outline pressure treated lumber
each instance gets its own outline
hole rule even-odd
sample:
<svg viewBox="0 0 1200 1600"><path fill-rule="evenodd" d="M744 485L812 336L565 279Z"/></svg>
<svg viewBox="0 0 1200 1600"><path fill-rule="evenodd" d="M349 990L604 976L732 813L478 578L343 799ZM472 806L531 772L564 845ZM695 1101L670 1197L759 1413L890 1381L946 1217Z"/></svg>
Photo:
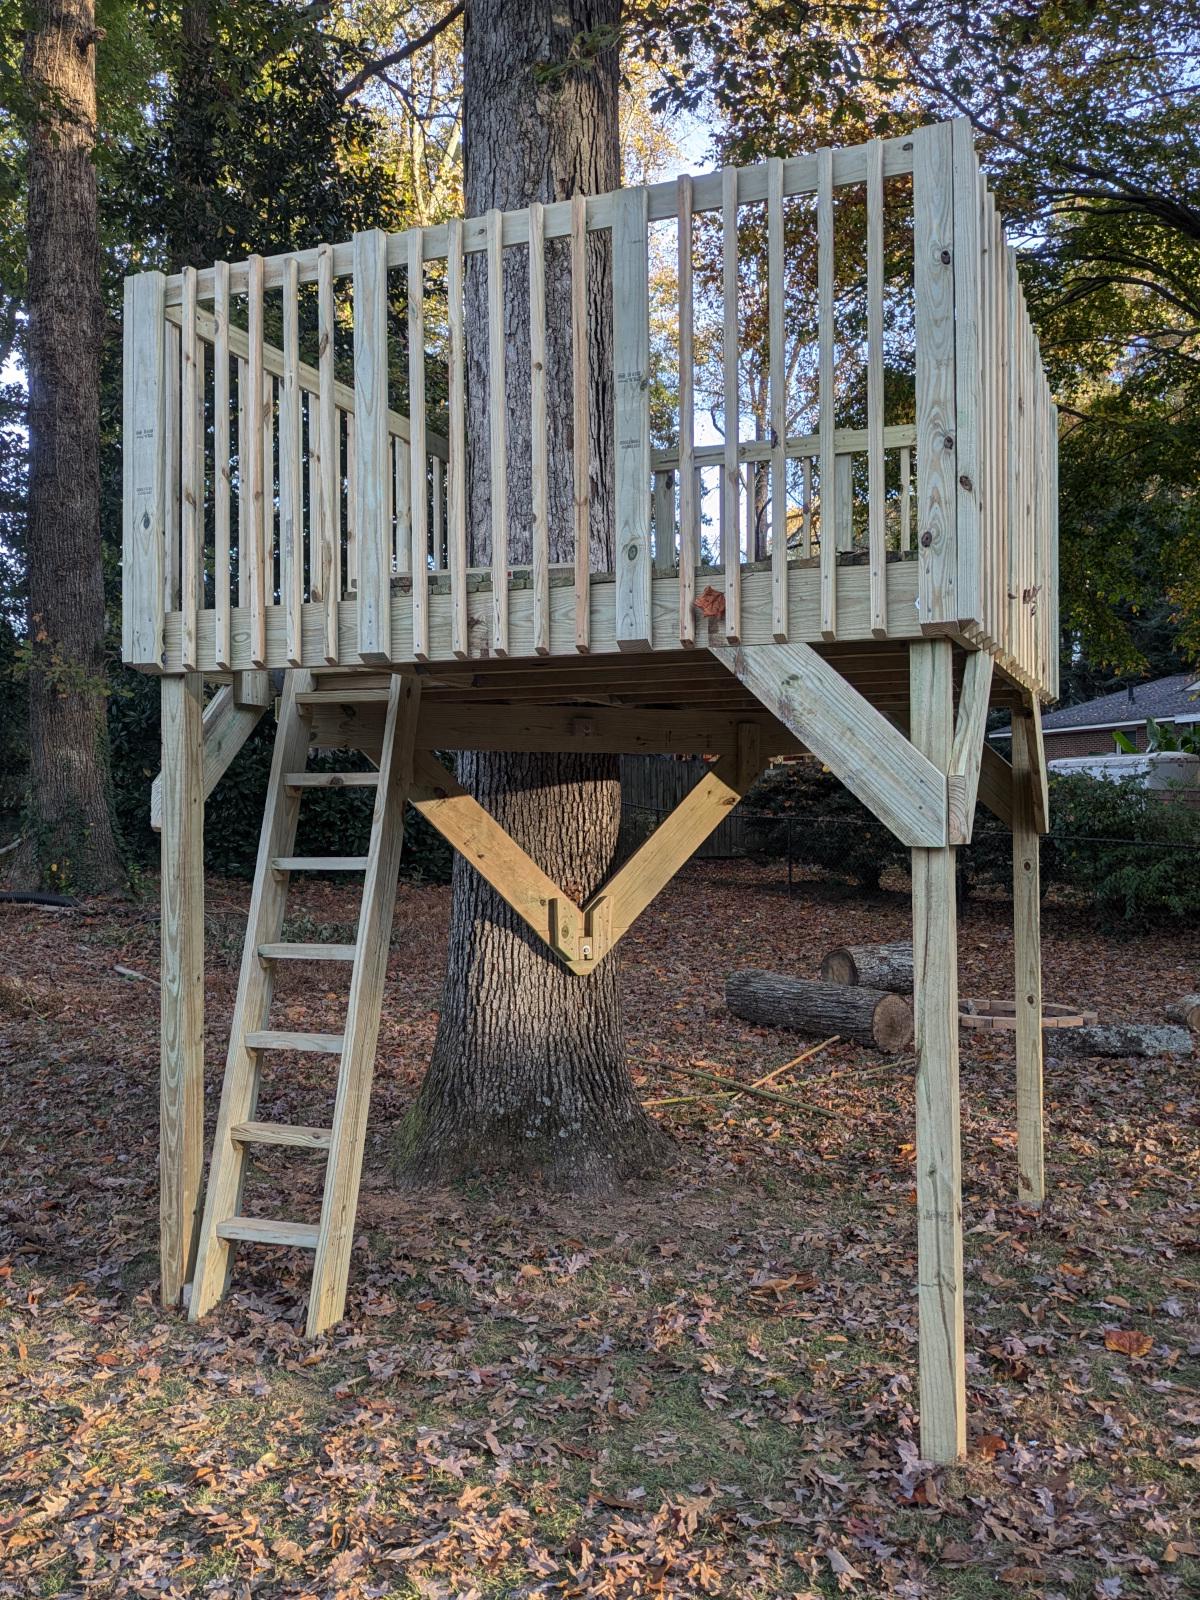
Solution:
<svg viewBox="0 0 1200 1600"><path fill-rule="evenodd" d="M897 994L872 989L799 979L758 969L744 969L728 976L725 993L727 1007L736 1015L760 1025L784 1028L812 1037L824 1037L833 1032L888 1053L900 1053L909 1047L913 1038L913 1013L908 1003Z"/></svg>
<svg viewBox="0 0 1200 1600"><path fill-rule="evenodd" d="M964 1302L955 851L948 847L912 850L911 864L914 942L914 1022L917 1051L915 1145L916 1151L919 1379L922 1457L945 1464L959 1459L966 1450L966 1371ZM943 772L950 764L953 738L952 647L947 638L914 645L910 652L912 742Z"/></svg>
<svg viewBox="0 0 1200 1600"><path fill-rule="evenodd" d="M236 686L225 685L221 687L204 708L202 722L203 764L203 795L206 800L229 767L262 716L266 704L240 703ZM162 805L163 779L161 771L153 781L151 792L150 821L152 830L158 831L162 825ZM247 679L258 674L240 674Z"/></svg>
<svg viewBox="0 0 1200 1600"><path fill-rule="evenodd" d="M1056 1031L1053 1036L1052 1051L1057 1056L1103 1057L1116 1058L1129 1057L1150 1058L1167 1055L1191 1057L1196 1053L1190 1030L1179 1025L1157 1024L1113 1023Z"/></svg>
<svg viewBox="0 0 1200 1600"><path fill-rule="evenodd" d="M829 950L822 963L821 977L827 984L855 985L902 994L911 994L913 990L913 948L911 940L901 942L845 946Z"/></svg>
<svg viewBox="0 0 1200 1600"><path fill-rule="evenodd" d="M161 1024L160 1089L160 1263L163 1303L176 1305L189 1278L196 1250L203 1155L204 1013L204 941L202 679L193 674L161 680L162 791Z"/></svg>
<svg viewBox="0 0 1200 1600"><path fill-rule="evenodd" d="M1164 1015L1172 1022L1180 1024L1194 1030L1200 1031L1200 994L1190 994L1182 997L1177 1001L1168 1004L1164 1009Z"/></svg>

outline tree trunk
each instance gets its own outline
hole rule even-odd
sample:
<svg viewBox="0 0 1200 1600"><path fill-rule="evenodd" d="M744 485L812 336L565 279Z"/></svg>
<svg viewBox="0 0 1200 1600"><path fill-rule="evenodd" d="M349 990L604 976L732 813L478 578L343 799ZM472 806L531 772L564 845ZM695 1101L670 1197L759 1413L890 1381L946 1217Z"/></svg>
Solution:
<svg viewBox="0 0 1200 1600"><path fill-rule="evenodd" d="M892 1053L910 1048L913 1040L913 1014L910 1005L898 995L871 989L795 979L754 968L733 973L726 980L726 1005L736 1015L760 1025L790 1029L809 1037L820 1038L834 1034Z"/></svg>
<svg viewBox="0 0 1200 1600"><path fill-rule="evenodd" d="M172 200L167 213L168 250L172 272L186 265L204 266L224 256L217 218L217 110L213 0L184 0L180 14L179 54L169 123L171 132L167 173Z"/></svg>
<svg viewBox="0 0 1200 1600"><path fill-rule="evenodd" d="M905 994L913 994L913 948L911 940L895 943L841 947L828 952L822 963L821 976L826 983L863 986Z"/></svg>
<svg viewBox="0 0 1200 1600"><path fill-rule="evenodd" d="M1117 1023L1054 1030L1045 1036L1045 1051L1059 1057L1071 1056L1123 1058L1174 1055L1190 1057L1195 1053L1192 1035L1185 1027L1166 1024L1148 1025Z"/></svg>
<svg viewBox="0 0 1200 1600"><path fill-rule="evenodd" d="M29 469L30 787L25 840L11 874L18 883L99 891L121 886L125 877L112 817L106 714L105 619L100 537L99 370L102 329L96 178L92 160L96 129L95 16L93 0L36 0L25 48L24 78L39 107L30 134L28 192L28 295Z"/></svg>
<svg viewBox="0 0 1200 1600"><path fill-rule="evenodd" d="M558 1186L598 1190L661 1163L669 1142L637 1102L625 1063L617 956L611 952L590 977L571 976L473 869L456 857L448 966L439 1028L427 1077L404 1130L401 1159L409 1176L437 1182L476 1170L538 1172ZM546 0L468 0L464 39L464 148L467 214L613 189L619 185L617 0L576 0L556 8ZM463 783L577 903L598 888L611 869L619 829L620 787L615 757L472 754L459 760ZM611 261L606 239L591 234L588 247L592 562L611 567L614 537L611 347ZM531 560L529 284L524 251L505 251L505 311L509 562ZM546 258L549 514L552 561L572 559L572 522L569 279L565 244L553 241ZM482 256L472 256L467 271L468 491L473 564L489 562L492 491L488 443L486 268ZM594 56L547 78L544 70L568 63L582 38L607 40Z"/></svg>

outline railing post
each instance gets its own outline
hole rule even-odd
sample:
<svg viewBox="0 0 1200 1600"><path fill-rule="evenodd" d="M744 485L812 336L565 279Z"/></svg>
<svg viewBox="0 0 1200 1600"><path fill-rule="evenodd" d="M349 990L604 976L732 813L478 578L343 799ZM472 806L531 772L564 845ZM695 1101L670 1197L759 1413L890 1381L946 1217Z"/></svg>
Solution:
<svg viewBox="0 0 1200 1600"><path fill-rule="evenodd" d="M941 633L959 616L957 585L957 462L955 368L954 184L951 124L920 127L913 135L914 268L916 375L918 607L923 631Z"/></svg>
<svg viewBox="0 0 1200 1600"><path fill-rule="evenodd" d="M126 665L161 668L163 652L163 578L166 531L165 276L153 271L124 280L123 360L123 459L122 656Z"/></svg>
<svg viewBox="0 0 1200 1600"><path fill-rule="evenodd" d="M953 182L954 190L953 238L956 430L957 617L961 625L979 620L982 614L981 492L983 476L982 318L979 171L969 119L959 118L952 123Z"/></svg>
<svg viewBox="0 0 1200 1600"><path fill-rule="evenodd" d="M390 661L390 620L391 536L388 513L387 272L387 236L381 229L355 233L353 244L354 318L356 525L358 552L358 652L364 662L379 663Z"/></svg>
<svg viewBox="0 0 1200 1600"><path fill-rule="evenodd" d="M616 636L619 649L650 649L652 644L651 485L650 452L649 377L648 197L645 187L620 192L615 196L613 228L613 355L615 384Z"/></svg>

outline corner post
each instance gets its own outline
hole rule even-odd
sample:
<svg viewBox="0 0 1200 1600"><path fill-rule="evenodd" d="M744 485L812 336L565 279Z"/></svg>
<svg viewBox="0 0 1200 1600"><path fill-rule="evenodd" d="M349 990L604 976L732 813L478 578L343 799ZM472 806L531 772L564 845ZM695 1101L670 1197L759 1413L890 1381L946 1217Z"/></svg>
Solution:
<svg viewBox="0 0 1200 1600"><path fill-rule="evenodd" d="M918 1290L921 1453L927 1460L949 1464L964 1455L966 1442L965 1353L961 1181L955 849L949 846L912 849L915 1032L918 1061L916 1080L916 1178L918 1217ZM953 737L952 645L948 639L933 639L910 646L912 743L943 772L949 768Z"/></svg>
<svg viewBox="0 0 1200 1600"><path fill-rule="evenodd" d="M1016 1086L1018 1178L1018 1200L1023 1205L1040 1208L1045 1196L1044 1149L1042 998L1040 939L1040 840L1036 819L1035 786L1039 780L1034 768L1028 740L1020 736L1014 715L1012 799L1014 962Z"/></svg>
<svg viewBox="0 0 1200 1600"><path fill-rule="evenodd" d="M613 311L613 354L615 387L616 639L620 650L642 650L652 648L651 488L649 386L648 198L645 187L621 191L615 196L612 233Z"/></svg>
<svg viewBox="0 0 1200 1600"><path fill-rule="evenodd" d="M161 679L162 795L161 871L160 1256L161 1292L164 1304L179 1304L194 1261L198 1228L203 1146L204 1030L203 729L203 678L198 672Z"/></svg>
<svg viewBox="0 0 1200 1600"><path fill-rule="evenodd" d="M124 293L123 344L123 448L122 658L126 665L159 669L162 665L167 497L167 481L165 276L155 271L125 279Z"/></svg>

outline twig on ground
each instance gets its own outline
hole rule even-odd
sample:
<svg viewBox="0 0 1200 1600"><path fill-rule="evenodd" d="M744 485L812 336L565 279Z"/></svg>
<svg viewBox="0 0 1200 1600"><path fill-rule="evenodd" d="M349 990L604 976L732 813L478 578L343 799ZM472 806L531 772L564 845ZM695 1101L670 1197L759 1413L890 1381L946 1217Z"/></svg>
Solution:
<svg viewBox="0 0 1200 1600"><path fill-rule="evenodd" d="M664 1065L663 1069L669 1072L693 1077L714 1083L728 1092L751 1095L756 1098L812 1113L833 1120L841 1120L839 1115L809 1102L763 1089L693 1067L671 1066Z"/></svg>
<svg viewBox="0 0 1200 1600"><path fill-rule="evenodd" d="M774 1081L793 1068L815 1056L840 1039L840 1035L835 1035L810 1048L794 1058L760 1078L755 1080L751 1087L756 1088L762 1087Z"/></svg>
<svg viewBox="0 0 1200 1600"><path fill-rule="evenodd" d="M145 982L161 987L160 981L137 971L121 965L115 965L113 969L120 976L127 979Z"/></svg>

